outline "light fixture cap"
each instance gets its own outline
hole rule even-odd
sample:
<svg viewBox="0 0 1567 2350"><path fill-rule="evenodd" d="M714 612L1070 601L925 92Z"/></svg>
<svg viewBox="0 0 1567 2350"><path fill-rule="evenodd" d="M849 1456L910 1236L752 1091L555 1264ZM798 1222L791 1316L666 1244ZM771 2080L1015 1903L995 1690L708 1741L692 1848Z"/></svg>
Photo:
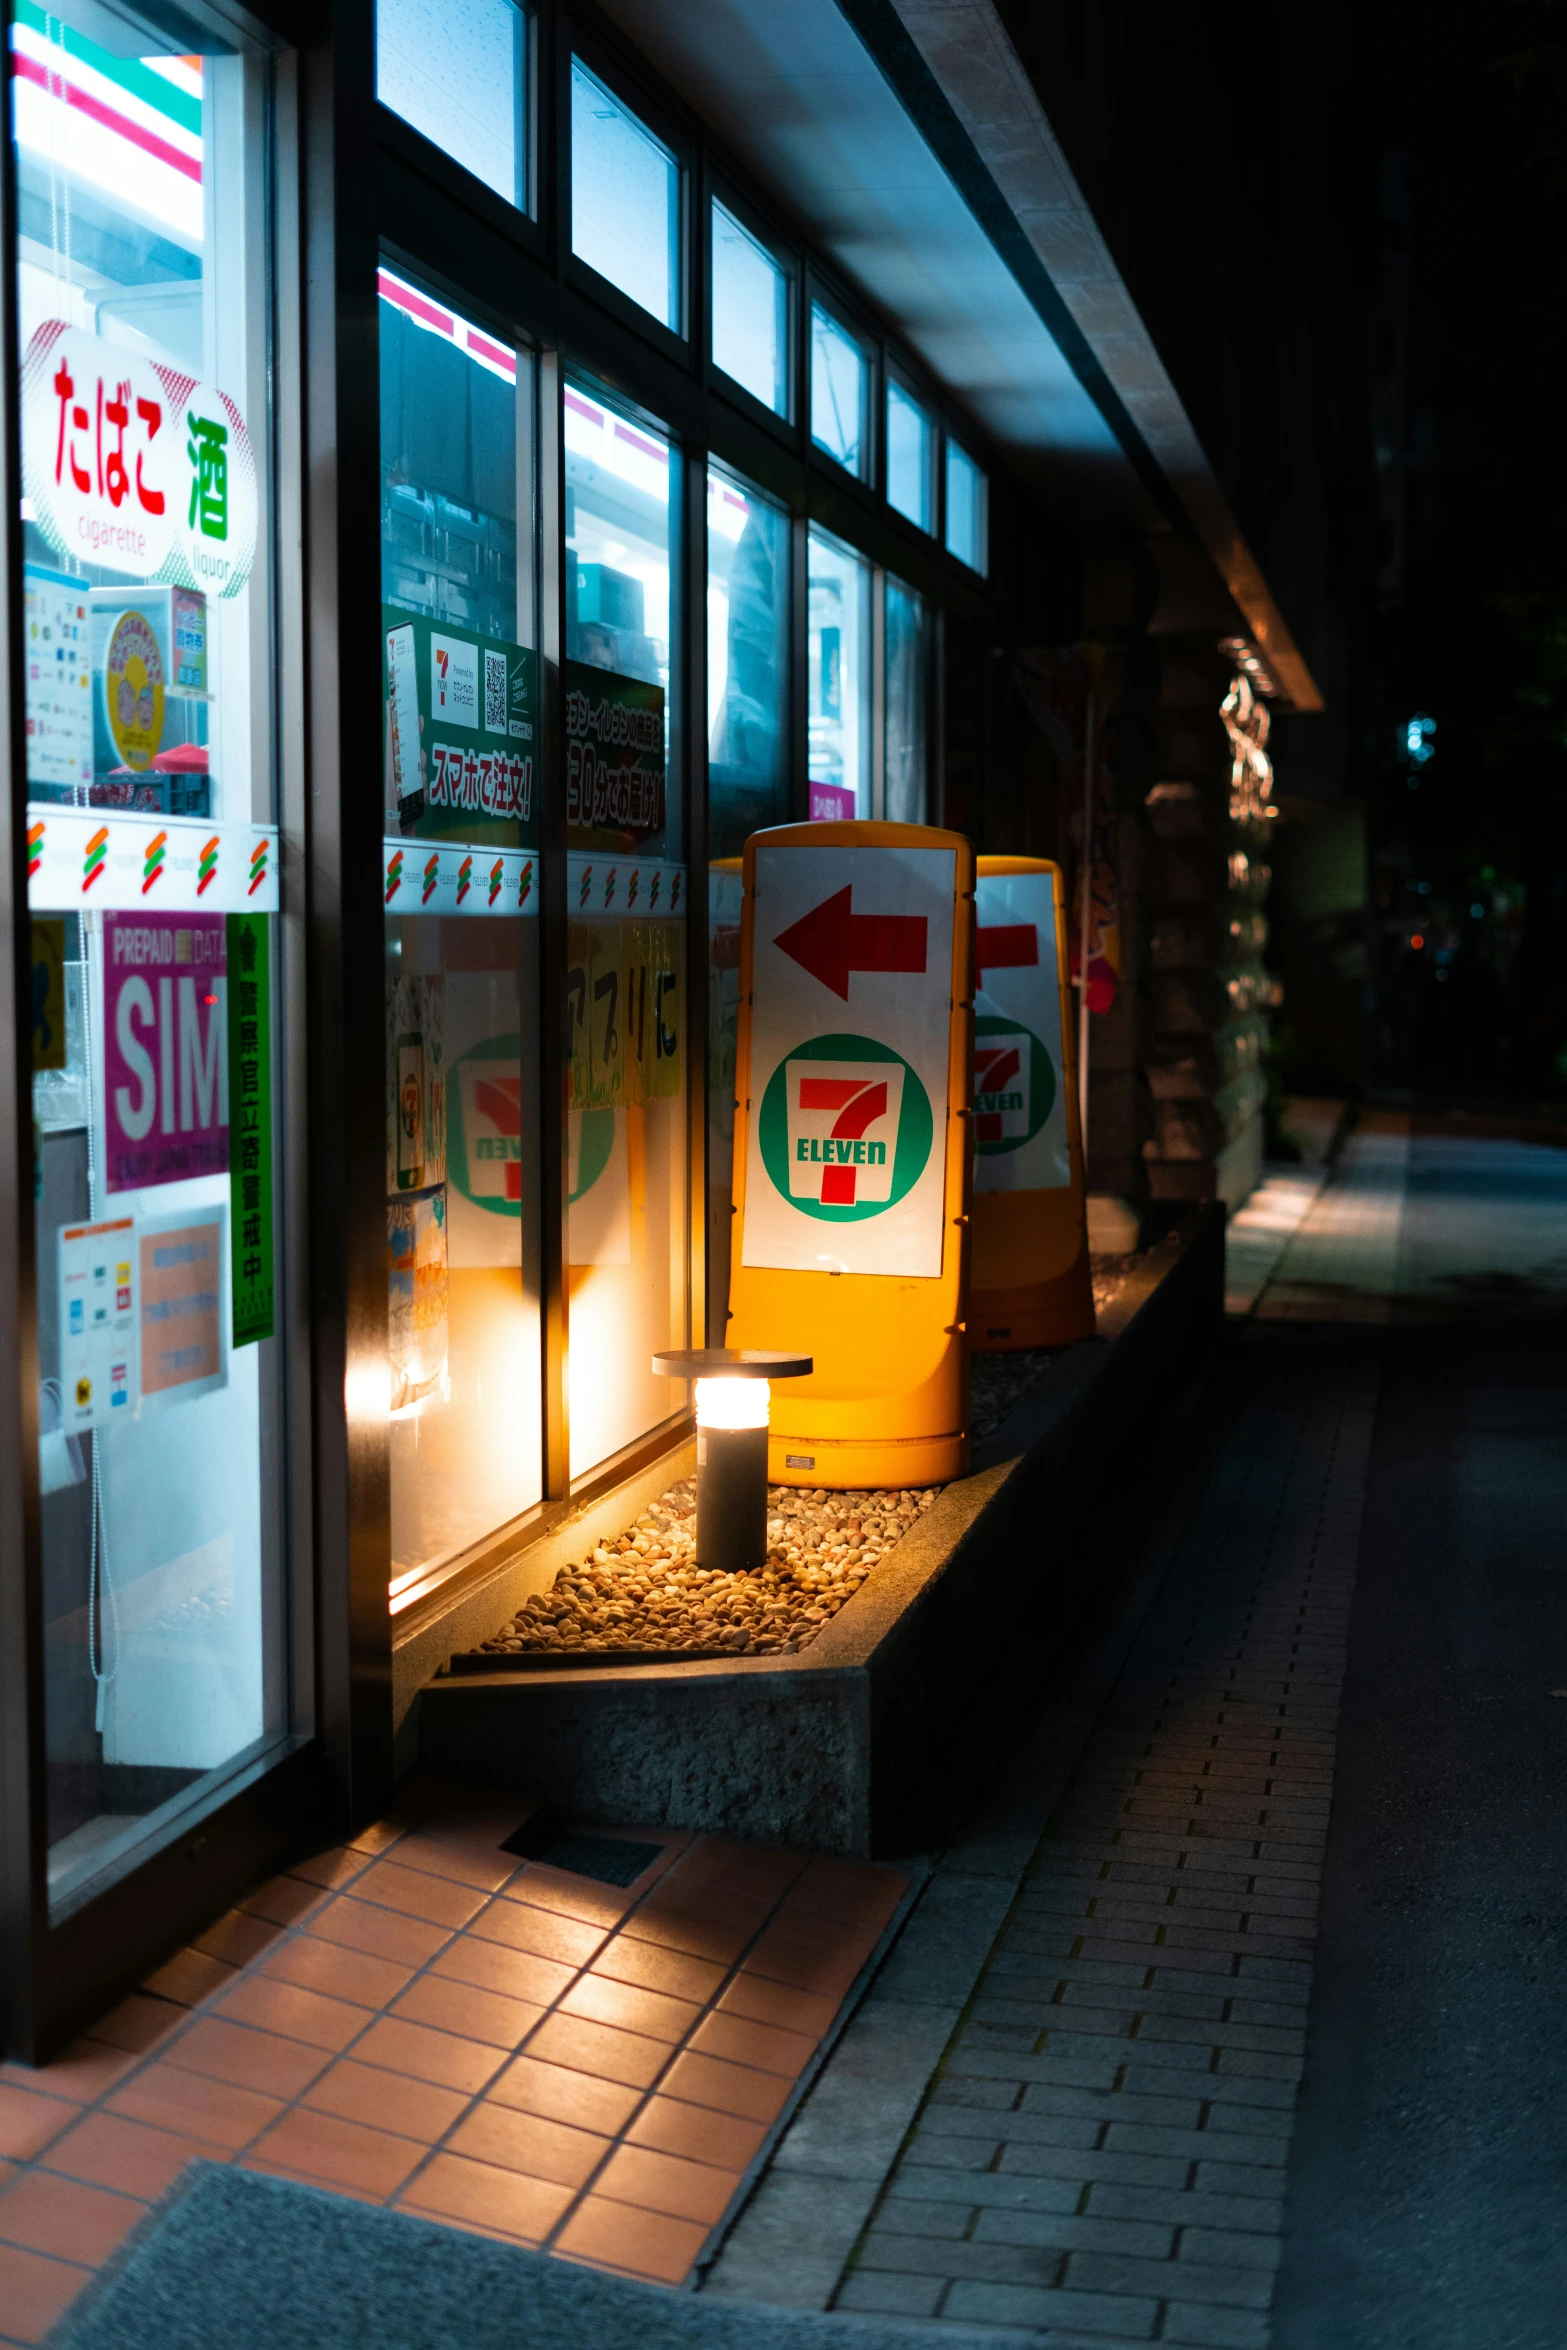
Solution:
<svg viewBox="0 0 1567 2350"><path fill-rule="evenodd" d="M663 1351L652 1356L652 1373L684 1379L730 1378L779 1379L809 1375L814 1368L811 1355L756 1349L707 1348Z"/></svg>

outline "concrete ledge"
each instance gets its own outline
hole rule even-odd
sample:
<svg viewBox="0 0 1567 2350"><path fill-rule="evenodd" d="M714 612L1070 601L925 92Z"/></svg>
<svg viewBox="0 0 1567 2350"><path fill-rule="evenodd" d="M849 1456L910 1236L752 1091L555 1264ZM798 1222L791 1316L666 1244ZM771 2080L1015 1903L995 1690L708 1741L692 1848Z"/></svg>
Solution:
<svg viewBox="0 0 1567 2350"><path fill-rule="evenodd" d="M1223 1326L1224 1214L1210 1207L1147 1253L1101 1321L1101 1336L1066 1351L977 1451L972 1474L954 1483L809 1648L800 1655L539 1674L437 1677L418 1697L417 1746L424 1765L481 1783L530 1789L582 1820L644 1819L859 1855L927 1847L961 1812L1000 1757L1009 1723L1038 1677L1042 1650L1067 1638L1093 1582L1102 1481L1141 1453L1139 1421L1202 1374Z"/></svg>

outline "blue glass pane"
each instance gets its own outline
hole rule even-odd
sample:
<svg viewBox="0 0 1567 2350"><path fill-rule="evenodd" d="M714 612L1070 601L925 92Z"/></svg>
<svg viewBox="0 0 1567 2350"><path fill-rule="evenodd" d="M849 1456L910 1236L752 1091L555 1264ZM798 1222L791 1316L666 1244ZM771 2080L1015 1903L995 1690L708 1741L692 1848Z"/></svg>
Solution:
<svg viewBox="0 0 1567 2350"><path fill-rule="evenodd" d="M439 0L377 0L377 91L378 99L510 203L527 208L526 127L527 18L514 0L466 0L456 9Z"/></svg>
<svg viewBox="0 0 1567 2350"><path fill-rule="evenodd" d="M769 252L719 203L712 205L712 352L714 363L777 415L788 414L788 278Z"/></svg>
<svg viewBox="0 0 1567 2350"><path fill-rule="evenodd" d="M812 306L811 425L813 440L853 474L864 475L867 364L861 348L826 310Z"/></svg>
<svg viewBox="0 0 1567 2350"><path fill-rule="evenodd" d="M738 855L751 831L783 821L786 815L784 695L788 598L788 520L784 511L732 476L713 468L708 475L708 591L709 848L713 857Z"/></svg>
<svg viewBox="0 0 1567 2350"><path fill-rule="evenodd" d="M678 241L680 206L679 163L672 153L574 57L572 63L572 249L574 254L674 332L681 328Z"/></svg>
<svg viewBox="0 0 1567 2350"><path fill-rule="evenodd" d="M982 575L987 567L987 479L981 470L955 442L948 441L946 458L946 545L949 552Z"/></svg>
<svg viewBox="0 0 1567 2350"><path fill-rule="evenodd" d="M929 419L915 400L894 382L887 386L887 497L894 509L927 531L932 526L931 435Z"/></svg>

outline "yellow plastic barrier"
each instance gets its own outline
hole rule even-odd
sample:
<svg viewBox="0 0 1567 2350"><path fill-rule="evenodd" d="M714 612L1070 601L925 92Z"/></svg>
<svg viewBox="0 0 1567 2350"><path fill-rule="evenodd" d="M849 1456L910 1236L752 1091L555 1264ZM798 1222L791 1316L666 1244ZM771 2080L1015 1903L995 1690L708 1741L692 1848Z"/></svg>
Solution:
<svg viewBox="0 0 1567 2350"><path fill-rule="evenodd" d="M735 1207L728 1342L732 1347L797 1347L814 1355L815 1369L773 1399L768 1475L785 1484L836 1488L917 1487L961 1474L968 1457L968 1376L963 1316L968 1267L974 852L960 834L889 823L838 822L787 826L754 835L745 848L736 1088Z"/></svg>
<svg viewBox="0 0 1567 2350"><path fill-rule="evenodd" d="M976 947L973 1240L969 1326L974 1349L992 1351L1067 1345L1095 1331L1062 874L1053 862L1018 857L980 856L976 893Z"/></svg>

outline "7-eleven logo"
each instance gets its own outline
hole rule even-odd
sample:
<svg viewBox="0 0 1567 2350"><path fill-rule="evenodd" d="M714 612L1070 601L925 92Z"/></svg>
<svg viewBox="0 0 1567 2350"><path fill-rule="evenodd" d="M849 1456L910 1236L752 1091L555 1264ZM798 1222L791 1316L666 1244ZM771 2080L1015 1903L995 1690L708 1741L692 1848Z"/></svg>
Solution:
<svg viewBox="0 0 1567 2350"><path fill-rule="evenodd" d="M1029 1133L1029 1086L1031 1037L1024 1031L991 1033L976 1041L974 1087L975 1141L981 1146L1026 1139Z"/></svg>
<svg viewBox="0 0 1567 2350"><path fill-rule="evenodd" d="M221 836L213 836L200 848L198 864L197 895L203 895L216 876L218 870Z"/></svg>
<svg viewBox="0 0 1567 2350"><path fill-rule="evenodd" d="M906 1069L904 1063L790 1059L786 1067L789 1195L794 1200L828 1206L876 1205L890 1200Z"/></svg>
<svg viewBox="0 0 1567 2350"><path fill-rule="evenodd" d="M464 1059L458 1066L466 1165L458 1171L461 1189L475 1204L503 1213L521 1202L522 1148L521 1080L515 1056L510 1059Z"/></svg>

